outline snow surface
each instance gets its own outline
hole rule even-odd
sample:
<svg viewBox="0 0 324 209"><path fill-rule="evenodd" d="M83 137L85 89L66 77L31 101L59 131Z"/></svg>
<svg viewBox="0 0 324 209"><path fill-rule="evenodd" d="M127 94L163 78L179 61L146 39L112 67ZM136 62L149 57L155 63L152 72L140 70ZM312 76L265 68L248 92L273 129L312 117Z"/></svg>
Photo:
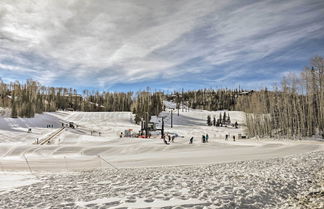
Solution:
<svg viewBox="0 0 324 209"><path fill-rule="evenodd" d="M307 191L316 177L320 166L323 166L324 156L323 152L315 152L293 156L263 160L240 161L220 164L162 167L150 168L97 169L70 174L62 172L54 173L38 174L41 182L34 184L17 188L4 194L0 194L0 207L5 208L121 208L253 208L295 208L288 200L293 199L301 191Z"/></svg>
<svg viewBox="0 0 324 209"><path fill-rule="evenodd" d="M175 133L184 137L177 137L174 142L169 145L165 145L158 135L151 139L131 138L119 138L119 134L126 129L132 129L137 132L140 127L132 122L133 115L129 112L68 112L46 113L31 119L23 118L16 119L2 118L0 125L0 162L5 170L24 170L28 169L26 157L32 170L52 170L85 169L115 166L119 168L128 167L143 167L189 165L229 162L240 160L265 159L319 150L323 150L323 143L311 141L265 140L249 140L245 139L237 140L239 134L245 134L245 113L236 111L228 112L233 122L237 120L240 125L238 129L231 127L210 127L206 125L207 115L216 116L224 111L215 111L191 110L187 112L180 111L180 115L174 114L174 127L170 128L170 110L168 109L161 114L166 116L165 121L166 132ZM75 129L68 128L52 140L50 145L33 145L37 138L41 140L57 130L61 127L62 122L74 122L79 126ZM201 135L209 133L209 143L201 144ZM225 134L231 134L230 140L224 141ZM193 135L194 139L193 144L188 144L189 140ZM46 124L54 124L54 128L46 128ZM32 133L27 133L27 127L32 127ZM236 135L236 142L231 138Z"/></svg>
<svg viewBox="0 0 324 209"><path fill-rule="evenodd" d="M15 188L32 184L39 182L39 181L35 176L25 172L3 172L1 173L0 174L0 180L1 178L0 185L0 194L4 192L5 191L7 192Z"/></svg>
<svg viewBox="0 0 324 209"><path fill-rule="evenodd" d="M67 112L45 113L31 119L25 118L15 119L0 117L0 164L1 168L0 179L10 179L0 186L0 208L49 208L53 206L60 208L84 208L111 207L142 208L148 207L191 208L264 208L279 208L287 199L309 189L319 169L323 168L324 142L310 140L294 141L282 139L278 140L237 139L239 134L246 135L245 113L236 111L225 111L230 114L232 122L238 121L240 128L226 127L210 127L205 124L208 115L217 117L224 111L209 111L185 109L177 116L177 110L173 112L173 128L170 128L172 102L162 114L164 116L166 132L175 133L182 137L175 138L175 142L165 145L158 135L149 139L133 138L119 138L120 133L127 129L139 130L140 126L133 123L134 116L129 112ZM41 145L32 144L38 139L43 139L60 129L62 123L73 122L79 126L75 129L67 128L60 134L51 140L51 144ZM209 143L201 143L202 134L209 134ZM190 136L195 138L193 144L188 144ZM231 135L229 141L224 140L226 133ZM32 174L21 173L16 171L28 172L31 168ZM32 128L32 133L27 133L27 128ZM232 135L236 136L236 141L233 141ZM45 128L52 124L54 128ZM161 119L155 118L156 123Z"/></svg>

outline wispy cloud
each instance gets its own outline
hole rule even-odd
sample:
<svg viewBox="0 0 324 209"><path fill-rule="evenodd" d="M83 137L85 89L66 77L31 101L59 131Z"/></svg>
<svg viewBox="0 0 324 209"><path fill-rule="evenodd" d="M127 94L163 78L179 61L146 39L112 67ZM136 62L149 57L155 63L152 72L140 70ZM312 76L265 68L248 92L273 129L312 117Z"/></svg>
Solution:
<svg viewBox="0 0 324 209"><path fill-rule="evenodd" d="M198 75L202 71L201 77L194 77L193 83L198 80L210 79L210 75L217 75L216 81L230 80L239 74L254 73L257 69L253 68L250 72L247 67L270 56L274 60L278 61L281 52L300 43L315 40L323 42L324 32L324 2L320 0L289 0L285 1L271 0L253 2L249 1L181 0L156 0L152 1L144 0L133 1L101 0L88 1L84 0L51 0L37 1L1 0L0 8L0 76L4 76L4 70L13 72L26 73L26 78L32 77L46 84L54 83L61 80L80 86L94 86L100 88L125 83L138 83L156 80L180 80L190 74ZM291 61L285 54L285 60Z"/></svg>
<svg viewBox="0 0 324 209"><path fill-rule="evenodd" d="M11 71L19 73L32 73L36 72L35 70L22 67L15 65L11 65L1 64L0 62L0 69L3 70Z"/></svg>

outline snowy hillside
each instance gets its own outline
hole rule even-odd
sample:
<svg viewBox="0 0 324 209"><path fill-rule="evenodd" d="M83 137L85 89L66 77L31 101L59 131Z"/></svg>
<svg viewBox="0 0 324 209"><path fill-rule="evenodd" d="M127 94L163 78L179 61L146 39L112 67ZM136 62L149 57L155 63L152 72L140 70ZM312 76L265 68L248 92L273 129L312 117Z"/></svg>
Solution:
<svg viewBox="0 0 324 209"><path fill-rule="evenodd" d="M179 117L175 112L173 116L173 129L170 125L170 108L160 114L165 116L165 133L177 133L180 137L176 138L174 142L169 145L165 145L158 135L150 139L132 138L119 138L120 133L131 128L135 132L139 132L140 126L133 123L133 115L129 112L66 112L46 113L30 119L24 118L13 119L9 118L1 118L0 129L1 140L0 145L0 153L2 165L9 169L26 170L25 156L28 157L30 165L35 169L55 170L68 168L72 169L95 168L106 166L98 156L103 157L118 167L132 167L178 165L185 165L207 163L226 162L239 160L260 159L287 155L321 149L320 145L310 142L293 143L282 141L266 141L258 142L245 139L237 140L237 135L245 133L245 113L235 111L227 111L232 120L239 122L239 128L207 126L206 121L207 115L217 116L223 111L208 111L198 110L180 111ZM40 141L50 137L61 129L62 123L74 122L78 127L74 129L66 128L50 140L50 144L42 145L35 145L36 138ZM204 133L209 135L209 143L201 144L201 137ZM228 141L223 140L226 134L231 136ZM193 144L188 144L190 137L194 137ZM32 133L27 133L28 127L32 127ZM53 128L46 128L47 124L53 124ZM236 136L236 141L233 141L232 136Z"/></svg>
<svg viewBox="0 0 324 209"><path fill-rule="evenodd" d="M237 206L248 208L264 208L281 205L287 201L287 197L301 190L306 191L311 184L309 180L317 176L319 162L323 161L324 146L321 142L311 141L263 140L237 139L238 134L245 133L245 116L243 112L227 111L233 121L239 122L239 128L206 126L207 115L217 116L224 111L208 111L187 109L178 115L175 110L173 116L173 128L171 128L171 111L170 106L160 115L165 117L165 128L167 133L176 133L182 137L178 137L167 146L158 135L149 139L120 137L119 133L132 128L136 133L141 127L133 123L133 115L129 112L67 112L45 113L34 118L0 118L0 164L2 171L0 178L5 180L0 183L0 207L11 208L24 208L28 207L45 208L55 205L64 208L72 207L77 208L119 207L134 208L148 207L191 208L197 207L216 208L231 208ZM209 143L201 143L201 137L204 133L209 135ZM44 140L51 139L44 145L35 144L35 139ZM62 123L69 124L72 121L76 128L62 128ZM24 198L23 202L15 202L15 197ZM224 138L225 134L230 134L231 138L225 142ZM190 137L194 137L193 144L188 143ZM54 194L57 198L43 198ZM27 133L28 128L32 129L32 133ZM36 196L45 192L46 196ZM234 142L232 136L237 136ZM291 188L290 184L297 185Z"/></svg>

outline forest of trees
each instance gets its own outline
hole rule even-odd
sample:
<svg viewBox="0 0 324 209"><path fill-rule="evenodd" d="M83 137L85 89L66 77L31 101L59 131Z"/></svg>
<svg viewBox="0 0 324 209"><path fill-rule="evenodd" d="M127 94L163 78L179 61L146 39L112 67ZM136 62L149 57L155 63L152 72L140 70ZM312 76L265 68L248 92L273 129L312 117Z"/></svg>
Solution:
<svg viewBox="0 0 324 209"><path fill-rule="evenodd" d="M41 86L38 82L31 80L27 80L26 83L22 84L17 81L7 84L0 80L0 106L11 108L11 117L15 118L18 117L34 117L35 113L50 112L61 110L93 111L130 111L132 103L132 92L126 93L109 93L105 92L101 93L96 92L90 93L84 90L83 95L79 95L75 89L59 88L47 87Z"/></svg>
<svg viewBox="0 0 324 209"><path fill-rule="evenodd" d="M138 125L141 120L142 119L149 123L151 116L156 115L154 116L158 116L163 109L163 100L164 96L162 92L155 92L153 93L148 91L138 92L137 96L132 105L132 111L135 115L135 121Z"/></svg>
<svg viewBox="0 0 324 209"><path fill-rule="evenodd" d="M216 90L212 89L204 89L202 90L183 91L179 92L177 91L170 95L166 95L166 100L172 101L176 103L178 109L182 105L184 105L194 109L202 109L211 111L222 110L226 109L227 110L234 110L236 102L237 97L245 91L239 90L220 89Z"/></svg>
<svg viewBox="0 0 324 209"><path fill-rule="evenodd" d="M297 75L292 73L285 76L279 84L270 90L266 89L255 91L249 91L238 89L233 90L225 89L208 89L185 91L176 91L171 94L167 94L160 92L141 91L136 93L132 92L121 92L117 93L107 92L91 92L84 90L81 96L75 89L47 87L42 86L38 82L31 80L27 80L23 85L17 81L7 84L0 79L0 107L11 109L11 117L33 117L37 113L48 112L60 110L91 111L132 111L135 115L135 122L138 123L142 120L149 121L150 117L154 115L158 116L160 112L164 109L163 100L175 101L177 109L188 107L195 109L201 109L214 111L219 110L237 110L247 112L247 126L249 136L270 137L278 137L283 136L294 138L324 134L324 57L314 57L311 62L309 67L305 67L304 71Z"/></svg>
<svg viewBox="0 0 324 209"><path fill-rule="evenodd" d="M84 90L81 96L75 89L46 87L42 86L38 82L31 80L27 80L26 83L22 84L17 81L7 84L0 80L0 107L9 108L11 111L11 117L15 118L20 117L34 117L36 113L51 112L59 110L88 111L132 111L136 116L136 122L140 121L141 118L148 117L150 118L153 115L157 115L162 111L163 101L162 93L158 92L150 93L152 92L144 91L135 93L131 92L124 93L122 92L115 93L107 92L89 92L88 90Z"/></svg>
<svg viewBox="0 0 324 209"><path fill-rule="evenodd" d="M314 57L311 61L310 66L305 67L304 71L299 74L291 73L284 77L279 85L275 87L273 91L264 90L255 92L251 95L237 98L235 109L247 112L247 123L249 136L272 137L286 136L292 138L299 138L307 136L320 135L324 138L324 57Z"/></svg>
<svg viewBox="0 0 324 209"><path fill-rule="evenodd" d="M284 77L281 82L270 91L266 88L258 91L233 90L223 89L217 90L209 89L175 92L171 95L167 95L166 98L176 103L178 109L182 105L207 110L235 110L247 112L247 123L248 133L250 137L258 136L261 137L279 137L283 136L291 138L298 138L316 135L320 135L324 138L324 57L314 57L311 61L310 66L305 68L303 72L298 74L291 73Z"/></svg>

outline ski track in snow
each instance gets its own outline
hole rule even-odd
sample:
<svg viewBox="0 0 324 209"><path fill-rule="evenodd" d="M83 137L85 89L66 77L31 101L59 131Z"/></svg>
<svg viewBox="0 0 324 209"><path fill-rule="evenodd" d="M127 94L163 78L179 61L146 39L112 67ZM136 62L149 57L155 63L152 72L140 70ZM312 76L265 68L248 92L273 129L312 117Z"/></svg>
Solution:
<svg viewBox="0 0 324 209"><path fill-rule="evenodd" d="M0 207L5 208L126 208L256 208L296 208L288 200L302 191L308 191L318 171L323 168L324 152L314 152L306 154L296 155L288 157L266 160L257 160L198 166L184 166L149 168L126 168L117 170L107 169L99 169L79 172L54 174L50 173L37 173L40 182L31 185L19 187L4 194L0 194Z"/></svg>

